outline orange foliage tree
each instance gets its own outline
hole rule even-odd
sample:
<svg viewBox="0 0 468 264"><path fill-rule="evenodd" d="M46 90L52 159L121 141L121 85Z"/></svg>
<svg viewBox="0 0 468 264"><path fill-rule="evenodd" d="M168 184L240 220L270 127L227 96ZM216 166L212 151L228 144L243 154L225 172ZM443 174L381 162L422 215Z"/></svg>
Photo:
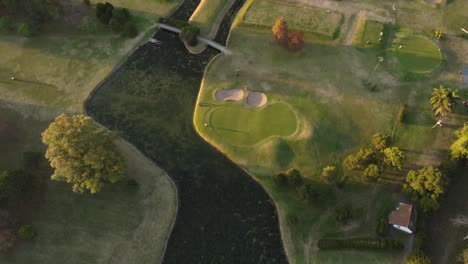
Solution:
<svg viewBox="0 0 468 264"><path fill-rule="evenodd" d="M282 45L287 46L288 40L288 30L287 25L284 19L282 18L278 18L272 28L272 30L273 36L278 43Z"/></svg>

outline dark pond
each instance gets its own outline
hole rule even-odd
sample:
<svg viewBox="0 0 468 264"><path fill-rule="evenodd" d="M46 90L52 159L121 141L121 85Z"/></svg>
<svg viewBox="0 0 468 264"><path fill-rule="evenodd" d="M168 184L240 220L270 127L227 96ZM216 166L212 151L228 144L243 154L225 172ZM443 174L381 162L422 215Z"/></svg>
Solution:
<svg viewBox="0 0 468 264"><path fill-rule="evenodd" d="M123 65L98 88L86 104L87 113L107 127L117 131L162 167L177 184L179 204L176 222L168 243L163 263L185 264L200 263L270 263L287 263L280 235L277 217L273 203L263 188L241 169L201 139L194 130L192 123L193 112L203 72L207 64L218 52L212 49L208 49L200 55L189 54L175 34L161 31L154 36L164 44L160 47L149 43L136 50ZM238 1L224 20L218 37L226 38L231 20L244 1ZM199 1L186 1L173 17L187 20Z"/></svg>

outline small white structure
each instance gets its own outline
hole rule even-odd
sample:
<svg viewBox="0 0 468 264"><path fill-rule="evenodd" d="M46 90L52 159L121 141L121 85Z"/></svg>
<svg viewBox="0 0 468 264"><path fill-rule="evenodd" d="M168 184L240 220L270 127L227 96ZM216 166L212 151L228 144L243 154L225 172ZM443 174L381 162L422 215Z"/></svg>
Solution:
<svg viewBox="0 0 468 264"><path fill-rule="evenodd" d="M406 233L411 234L415 231L414 224L413 225L414 219L414 213L413 206L410 204L403 203L399 203L399 206L393 211L391 213L389 217L389 224L393 226L395 228Z"/></svg>

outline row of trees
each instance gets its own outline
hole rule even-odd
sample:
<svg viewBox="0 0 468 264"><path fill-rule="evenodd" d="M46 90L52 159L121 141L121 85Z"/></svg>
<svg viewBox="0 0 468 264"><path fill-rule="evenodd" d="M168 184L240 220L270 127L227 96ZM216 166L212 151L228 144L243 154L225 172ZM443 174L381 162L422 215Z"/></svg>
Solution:
<svg viewBox="0 0 468 264"><path fill-rule="evenodd" d="M115 8L111 3L105 2L107 3L100 3L96 4L96 16L101 23L109 26L113 32L122 34L122 36L132 38L138 36L138 30L134 24L131 20L131 16L129 10L125 8Z"/></svg>
<svg viewBox="0 0 468 264"><path fill-rule="evenodd" d="M355 171L357 170L362 171L363 180L372 180L378 178L384 169L392 169L400 171L402 170L402 164L405 158L404 154L398 147L390 146L390 136L379 133L375 133L372 138L372 148L361 148L357 153L347 156L344 161L344 167L349 171ZM330 169L326 167L322 173L325 177L326 171Z"/></svg>
<svg viewBox="0 0 468 264"><path fill-rule="evenodd" d="M298 51L302 49L304 45L304 41L303 34L298 32L289 32L288 27L286 21L282 18L278 18L272 28L273 37L281 46L286 48L290 51L294 52Z"/></svg>

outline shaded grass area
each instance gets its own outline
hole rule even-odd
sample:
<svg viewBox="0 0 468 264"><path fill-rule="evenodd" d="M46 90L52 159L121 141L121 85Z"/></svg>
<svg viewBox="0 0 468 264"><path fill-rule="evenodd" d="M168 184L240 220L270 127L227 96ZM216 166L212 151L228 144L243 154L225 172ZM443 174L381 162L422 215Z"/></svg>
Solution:
<svg viewBox="0 0 468 264"><path fill-rule="evenodd" d="M306 33L309 32L328 39L335 39L344 19L341 13L334 11L327 11L323 9L307 6L295 5L287 3L269 0L255 0L245 15L243 21L244 24L251 26L258 26L270 28L272 27L276 19L282 16L287 23L290 30L301 31Z"/></svg>
<svg viewBox="0 0 468 264"><path fill-rule="evenodd" d="M287 136L292 134L296 129L296 119L295 115L287 105L283 104L274 104L259 110L246 109L246 106L223 106L213 109L209 113L208 119L209 127L212 129L215 136L219 137L233 145L251 145L271 136Z"/></svg>
<svg viewBox="0 0 468 264"><path fill-rule="evenodd" d="M192 126L192 115L202 73L207 62L216 54L211 48L200 55L190 55L176 36L165 32L159 32L155 36L166 44L161 49L148 44L136 51L122 68L98 90L87 106L89 113L103 124L119 132L164 167L177 184L180 204L175 226L170 238L165 258L165 263L196 263L201 261L210 263L286 263L283 251L274 207L271 200L261 187L244 172L217 152L197 136Z"/></svg>
<svg viewBox="0 0 468 264"><path fill-rule="evenodd" d="M426 243L426 251L434 264L453 263L457 263L458 258L467 244L463 240L468 231L468 226L455 226L450 220L460 215L464 216L468 216L468 205L466 202L468 198L468 180L466 168L460 168L455 179L451 183L447 196L442 199L440 209L431 216L429 217L427 238L430 243Z"/></svg>

